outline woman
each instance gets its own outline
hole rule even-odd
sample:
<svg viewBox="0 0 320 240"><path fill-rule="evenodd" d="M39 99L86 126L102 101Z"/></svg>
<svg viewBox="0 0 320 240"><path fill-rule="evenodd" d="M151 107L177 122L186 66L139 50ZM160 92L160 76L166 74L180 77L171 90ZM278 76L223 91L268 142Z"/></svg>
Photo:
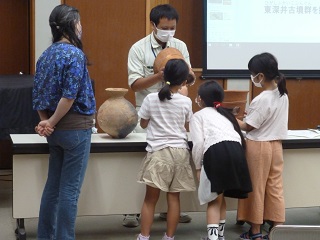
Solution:
<svg viewBox="0 0 320 240"><path fill-rule="evenodd" d="M38 229L38 239L62 239L67 240L75 239L75 221L77 214L77 204L86 169L89 156L91 141L91 133L96 105L93 91L87 68L87 59L82 50L81 36L82 30L78 9L65 5L60 5L54 8L49 18L49 22L53 38L53 43L48 49L44 51L37 62L33 93L33 108L38 111L41 121L35 128L39 135L47 137L49 148L49 165L48 176L41 200Z"/></svg>

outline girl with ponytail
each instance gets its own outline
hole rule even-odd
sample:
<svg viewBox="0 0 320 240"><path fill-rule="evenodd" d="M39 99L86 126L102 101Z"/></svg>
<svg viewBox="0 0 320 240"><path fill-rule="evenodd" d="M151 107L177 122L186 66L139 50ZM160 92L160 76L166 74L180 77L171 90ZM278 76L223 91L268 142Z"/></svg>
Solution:
<svg viewBox="0 0 320 240"><path fill-rule="evenodd" d="M168 61L164 70L164 79L166 84L164 86L159 92L158 94L160 101L164 101L165 99L169 100L172 99L172 93L177 93L181 88L187 84L187 79L189 75L189 68L185 61L180 59L173 59Z"/></svg>
<svg viewBox="0 0 320 240"><path fill-rule="evenodd" d="M202 205L207 203L207 226L208 236L202 239L209 240L224 240L224 228L226 216L226 205L224 197L241 198L246 198L252 189L249 173L245 156L245 142L241 131L236 119L232 113L221 105L224 97L224 89L215 81L205 81L199 88L196 102L202 109L194 114L190 122L190 128L191 138L193 143L192 154L200 184L199 185L198 193L200 204Z"/></svg>
<svg viewBox="0 0 320 240"><path fill-rule="evenodd" d="M179 200L180 192L191 191L195 191L196 187L191 164L191 158L189 150L187 134L185 124L189 122L192 115L192 102L189 98L179 93L179 89L187 83L187 79L189 72L189 67L185 61L181 59L172 59L167 62L164 71L165 86L161 89L159 93L151 93L147 95L143 101L138 114L141 119L140 123L141 127L147 129L147 153L138 176L138 182L146 184L146 193L141 212L141 232L136 240L148 240L150 236L150 232L154 217L155 206L159 197L160 191L166 192L167 196L168 209L167 218L167 230L162 240L173 240L175 231L180 218L180 202Z"/></svg>
<svg viewBox="0 0 320 240"><path fill-rule="evenodd" d="M246 154L249 169L253 186L253 191L247 199L239 200L238 209L238 220L249 222L251 226L250 230L240 235L240 239L268 239L268 235L262 236L261 231L261 225L265 221L272 222L274 226L284 223L285 219L285 209L282 180L283 164L284 164L281 140L286 138L288 127L288 111L289 107L288 94L285 77L279 72L276 58L271 53L263 53L255 56L249 61L248 66L253 84L257 87L263 88L263 91L256 97L252 101L247 111L247 115L244 121L238 121L242 130L247 131L246 138L247 147Z"/></svg>

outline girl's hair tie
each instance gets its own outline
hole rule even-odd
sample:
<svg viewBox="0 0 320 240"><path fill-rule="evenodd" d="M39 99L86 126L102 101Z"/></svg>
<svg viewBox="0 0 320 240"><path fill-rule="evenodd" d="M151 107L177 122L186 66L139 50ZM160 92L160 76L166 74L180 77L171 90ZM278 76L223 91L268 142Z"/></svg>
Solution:
<svg viewBox="0 0 320 240"><path fill-rule="evenodd" d="M216 109L220 107L221 105L221 103L217 101L215 102L213 102L214 109L215 107Z"/></svg>
<svg viewBox="0 0 320 240"><path fill-rule="evenodd" d="M170 82L168 81L167 80L166 84L170 85Z"/></svg>
<svg viewBox="0 0 320 240"><path fill-rule="evenodd" d="M50 26L54 27L58 29L60 28L59 24L58 26L56 22L50 22Z"/></svg>

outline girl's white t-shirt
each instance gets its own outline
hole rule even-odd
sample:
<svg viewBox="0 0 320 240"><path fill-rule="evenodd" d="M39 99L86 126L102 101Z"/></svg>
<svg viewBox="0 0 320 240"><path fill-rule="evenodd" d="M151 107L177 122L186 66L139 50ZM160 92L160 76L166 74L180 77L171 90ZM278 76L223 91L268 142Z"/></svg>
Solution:
<svg viewBox="0 0 320 240"><path fill-rule="evenodd" d="M188 144L187 133L185 126L186 123L190 121L192 114L192 103L191 99L178 93L172 95L172 99L168 100L160 101L157 93L150 93L145 98L138 113L140 118L150 120L147 127L147 132L146 136L147 144L146 151L151 152L160 150L166 147L189 148Z"/></svg>
<svg viewBox="0 0 320 240"><path fill-rule="evenodd" d="M255 128L246 134L246 138L256 141L268 141L285 139L287 137L288 127L288 119L289 103L288 96L285 94L280 97L280 93L277 88L273 90L266 90L261 93L256 97L252 101L247 111L247 115L245 119L245 122Z"/></svg>

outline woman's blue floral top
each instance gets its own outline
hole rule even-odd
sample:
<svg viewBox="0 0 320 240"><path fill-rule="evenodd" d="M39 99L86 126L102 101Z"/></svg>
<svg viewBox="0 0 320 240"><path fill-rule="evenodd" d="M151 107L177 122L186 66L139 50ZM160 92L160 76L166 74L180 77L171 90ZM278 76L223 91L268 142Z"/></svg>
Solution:
<svg viewBox="0 0 320 240"><path fill-rule="evenodd" d="M34 80L33 95L33 110L48 110L54 112L61 98L74 99L74 102L71 110L78 113L86 115L91 115L95 113L96 109L96 103L92 86L86 64L86 58L83 51L71 44L59 42L61 43L53 43L49 48L44 51L38 60L36 66L36 71Z"/></svg>

